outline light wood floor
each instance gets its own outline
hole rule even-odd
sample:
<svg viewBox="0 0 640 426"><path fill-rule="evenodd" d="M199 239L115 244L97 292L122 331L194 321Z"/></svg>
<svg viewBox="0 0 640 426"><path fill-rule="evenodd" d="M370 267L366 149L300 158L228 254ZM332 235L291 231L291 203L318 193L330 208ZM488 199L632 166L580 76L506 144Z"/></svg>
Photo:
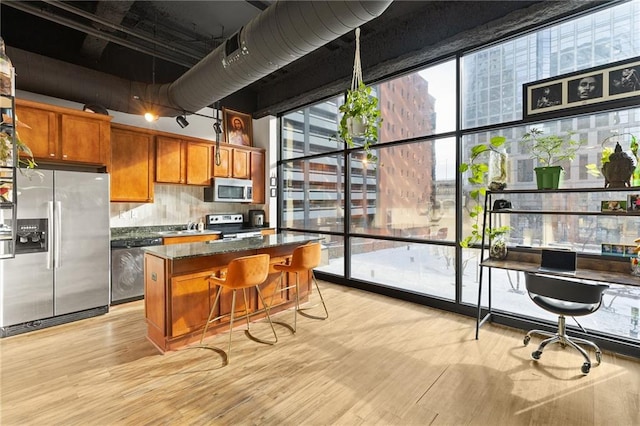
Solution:
<svg viewBox="0 0 640 426"><path fill-rule="evenodd" d="M522 332L488 324L482 327L479 341L474 339L474 319L321 282L331 317L323 322L298 316L298 332L294 337L283 327L277 326L280 342L274 346L261 345L246 338L240 330L234 333L230 365L221 368L221 358L214 350L188 349L161 355L146 341L142 301L113 307L107 315L0 340L1 370L1 425L17 425L313 425L640 425L640 361L605 352L602 363L587 376L580 374L581 357L568 349L547 349L538 364L530 360L531 347L522 347ZM225 347L228 334L210 338L209 343ZM293 312L284 312L277 319L290 320ZM254 331L267 331L260 322Z"/></svg>

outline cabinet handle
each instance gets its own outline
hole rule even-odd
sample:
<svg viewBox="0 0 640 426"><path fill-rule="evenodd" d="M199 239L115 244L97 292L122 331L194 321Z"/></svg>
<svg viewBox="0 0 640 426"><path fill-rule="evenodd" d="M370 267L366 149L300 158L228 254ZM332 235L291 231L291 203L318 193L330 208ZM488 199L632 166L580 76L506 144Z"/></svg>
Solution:
<svg viewBox="0 0 640 426"><path fill-rule="evenodd" d="M62 158L63 156L63 158L67 158L67 155L63 154Z"/></svg>
<svg viewBox="0 0 640 426"><path fill-rule="evenodd" d="M55 155L55 153L50 153L50 155L49 153L50 157L54 157Z"/></svg>

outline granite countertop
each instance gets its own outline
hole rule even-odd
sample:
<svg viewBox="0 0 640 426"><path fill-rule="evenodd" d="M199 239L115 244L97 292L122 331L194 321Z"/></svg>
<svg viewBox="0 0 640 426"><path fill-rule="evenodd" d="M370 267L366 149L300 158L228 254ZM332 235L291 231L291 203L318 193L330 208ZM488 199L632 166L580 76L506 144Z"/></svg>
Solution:
<svg viewBox="0 0 640 426"><path fill-rule="evenodd" d="M300 235L290 235L276 234L242 239L230 240L220 240L161 246L153 246L144 248L145 252L151 254L170 260L178 260L203 256L209 256L219 254L261 249L286 245L291 244L301 245L313 241L320 241L324 239L322 236L310 234Z"/></svg>
<svg viewBox="0 0 640 426"><path fill-rule="evenodd" d="M221 231L212 230L196 231L180 234L176 234L180 231L186 231L186 225L166 225L164 226L125 227L111 228L111 241L115 241L146 238L157 238L194 235L221 234ZM265 229L269 229L268 225L261 227L255 227L253 228ZM171 232L177 232L174 234ZM167 233L172 233L168 235Z"/></svg>

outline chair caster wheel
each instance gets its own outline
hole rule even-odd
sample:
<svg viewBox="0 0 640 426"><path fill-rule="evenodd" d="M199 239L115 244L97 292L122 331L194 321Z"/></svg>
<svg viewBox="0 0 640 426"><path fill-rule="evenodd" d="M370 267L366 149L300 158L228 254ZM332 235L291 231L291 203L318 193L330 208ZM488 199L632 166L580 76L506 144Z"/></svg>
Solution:
<svg viewBox="0 0 640 426"><path fill-rule="evenodd" d="M590 370L591 364L586 362L582 365L581 370L583 374L588 374Z"/></svg>
<svg viewBox="0 0 640 426"><path fill-rule="evenodd" d="M527 346L531 339L531 337L527 335L527 336L524 337L523 342L525 346Z"/></svg>
<svg viewBox="0 0 640 426"><path fill-rule="evenodd" d="M542 353L541 351L534 351L533 353L532 351L531 357L535 360L539 360Z"/></svg>

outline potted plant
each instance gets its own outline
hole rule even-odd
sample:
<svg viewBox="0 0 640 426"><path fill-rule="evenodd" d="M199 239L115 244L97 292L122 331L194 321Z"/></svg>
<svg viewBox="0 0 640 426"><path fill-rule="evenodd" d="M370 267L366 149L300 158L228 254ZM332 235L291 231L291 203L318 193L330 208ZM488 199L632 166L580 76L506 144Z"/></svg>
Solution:
<svg viewBox="0 0 640 426"><path fill-rule="evenodd" d="M487 144L472 145L469 162L463 162L459 169L460 173L472 172L466 181L475 186L469 193L470 198L476 202L469 210L469 216L474 220L471 233L460 241L460 247L469 248L482 240L483 231L480 224L480 219L484 214L484 209L482 201L486 194L487 186L491 190L503 190L506 186L506 154L501 150L507 139L503 136L493 136ZM495 228L485 227L484 232L489 239L490 245L494 238L500 237L504 240L504 235L511 229L508 225ZM498 170L494 172L488 161L490 156L494 156L494 161L490 162L499 165ZM504 246L504 252L506 256L506 240Z"/></svg>
<svg viewBox="0 0 640 426"><path fill-rule="evenodd" d="M372 95L372 89L364 84L362 80L362 73L360 61L360 54L359 41L360 29L356 28L355 32L356 36L356 47L352 80L351 87L347 92L345 103L339 107L339 111L343 114L339 124L338 133L339 138L343 141L351 148L355 146L354 138L358 138L362 140L362 146L366 154L367 161L372 162L377 162L377 157L371 152L371 145L378 141L378 127L382 120L377 97Z"/></svg>
<svg viewBox="0 0 640 426"><path fill-rule="evenodd" d="M534 168L536 175L538 189L558 189L563 170L559 163L563 161L572 161L580 148L584 145L584 141L572 139L574 132L568 132L564 135L544 135L543 131L533 128L530 131L524 134L521 140L528 145L527 149L533 159L537 160L538 167Z"/></svg>

